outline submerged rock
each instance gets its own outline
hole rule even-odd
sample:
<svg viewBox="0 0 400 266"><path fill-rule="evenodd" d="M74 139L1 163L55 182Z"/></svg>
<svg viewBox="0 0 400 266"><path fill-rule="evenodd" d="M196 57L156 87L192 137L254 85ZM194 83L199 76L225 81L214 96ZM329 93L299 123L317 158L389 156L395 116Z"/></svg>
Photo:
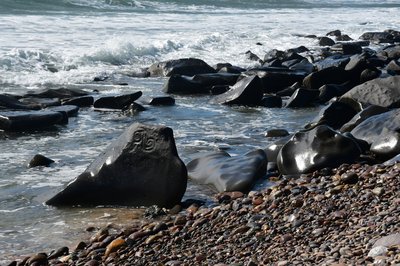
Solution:
<svg viewBox="0 0 400 266"><path fill-rule="evenodd" d="M39 166L45 166L47 167L50 166L53 162L54 164L54 160L51 159L46 157L47 156L40 155L42 154L38 154L34 156L28 164L28 168L38 167Z"/></svg>
<svg viewBox="0 0 400 266"><path fill-rule="evenodd" d="M5 109L24 110L37 110L41 108L39 105L31 105L21 102L16 98L13 96L4 94L0 94L0 109Z"/></svg>
<svg viewBox="0 0 400 266"><path fill-rule="evenodd" d="M88 94L87 92L79 89L78 89L58 88L60 89L44 89L44 90L27 93L24 97L48 98L56 98L63 99L77 97L83 96L87 96Z"/></svg>
<svg viewBox="0 0 400 266"><path fill-rule="evenodd" d="M188 174L190 178L200 183L213 185L219 192L230 191L240 191L245 192L250 190L257 179L265 175L266 171L267 160L265 152L262 150L255 150L244 155L232 157L224 151L207 154L193 160L187 164Z"/></svg>
<svg viewBox="0 0 400 266"><path fill-rule="evenodd" d="M318 126L311 130L297 133L282 147L278 155L277 162L280 173L284 175L296 175L313 172L313 171L327 167L336 167L343 163L353 163L361 155L361 151L355 140L331 129L330 127L323 125L322 126Z"/></svg>
<svg viewBox="0 0 400 266"><path fill-rule="evenodd" d="M0 130L11 131L26 131L45 128L50 127L57 124L64 124L68 121L68 117L64 114L60 112L48 111L12 111L8 112L0 112Z"/></svg>
<svg viewBox="0 0 400 266"><path fill-rule="evenodd" d="M185 165L178 156L172 131L169 127L147 125L136 123L125 130L123 134L116 140L80 175L62 191L47 201L46 204L56 206L66 206L79 205L83 206L112 205L146 206L157 205L163 207L172 207L179 203L186 189L187 179L187 173Z"/></svg>

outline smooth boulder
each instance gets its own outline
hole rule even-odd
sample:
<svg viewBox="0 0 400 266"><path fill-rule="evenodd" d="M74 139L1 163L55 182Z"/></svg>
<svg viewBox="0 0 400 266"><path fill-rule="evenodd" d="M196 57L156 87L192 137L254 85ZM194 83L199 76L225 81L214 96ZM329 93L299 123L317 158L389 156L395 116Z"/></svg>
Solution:
<svg viewBox="0 0 400 266"><path fill-rule="evenodd" d="M266 171L267 160L265 152L262 150L255 150L244 155L232 157L224 151L211 153L198 157L187 164L188 173L189 177L199 183L213 185L219 192L234 191L239 191L246 192L250 190L254 184L255 181L265 175Z"/></svg>
<svg viewBox="0 0 400 266"><path fill-rule="evenodd" d="M125 130L123 134L117 139L96 159L90 164L88 168L62 191L47 201L46 204L56 206L85 206L108 205L143 206L157 205L161 207L172 207L180 202L186 189L187 179L187 169L179 157L176 148L172 129L164 126L157 126L135 123Z"/></svg>
<svg viewBox="0 0 400 266"><path fill-rule="evenodd" d="M226 92L222 94L216 96L210 101L213 103L232 105L234 104L241 105L259 105L263 97L263 90L260 78L255 75L253 76L244 77L240 80L234 85Z"/></svg>
<svg viewBox="0 0 400 266"><path fill-rule="evenodd" d="M284 175L297 175L305 173L309 173L326 167L336 167L343 163L354 163L361 153L361 149L355 140L336 131L325 125L315 127L311 130L296 133L280 150L277 158L277 162L280 173Z"/></svg>
<svg viewBox="0 0 400 266"><path fill-rule="evenodd" d="M57 124L64 124L68 121L68 117L64 114L60 112L48 111L10 111L8 112L0 112L0 130L11 131L28 131L32 130L41 129L53 126Z"/></svg>
<svg viewBox="0 0 400 266"><path fill-rule="evenodd" d="M184 58L182 59L172 60L156 63L150 66L147 71L147 75L152 77L163 76L169 77L175 74L190 76L196 75L197 74L214 73L217 71L202 60L194 58Z"/></svg>
<svg viewBox="0 0 400 266"><path fill-rule="evenodd" d="M361 103L375 105L388 108L396 108L400 107L400 76L391 76L384 78L378 78L368 81L353 88L342 96L342 98L349 98L361 102Z"/></svg>

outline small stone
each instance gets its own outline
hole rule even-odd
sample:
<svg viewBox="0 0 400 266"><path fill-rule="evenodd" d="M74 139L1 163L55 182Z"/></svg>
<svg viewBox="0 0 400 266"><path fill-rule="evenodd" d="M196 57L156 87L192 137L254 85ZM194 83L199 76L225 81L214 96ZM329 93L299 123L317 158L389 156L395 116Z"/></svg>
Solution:
<svg viewBox="0 0 400 266"><path fill-rule="evenodd" d="M340 180L342 183L347 184L356 184L358 182L359 178L357 174L353 172L349 172L351 173L345 173L341 175Z"/></svg>
<svg viewBox="0 0 400 266"><path fill-rule="evenodd" d="M169 210L169 214L174 215L179 213L182 209L181 205L178 204L176 205L172 208Z"/></svg>
<svg viewBox="0 0 400 266"><path fill-rule="evenodd" d="M111 253L115 252L123 246L127 245L126 244L125 240L119 238L114 240L107 246L105 253L105 257L108 257Z"/></svg>
<svg viewBox="0 0 400 266"><path fill-rule="evenodd" d="M174 225L185 225L187 221L186 217L184 216L177 216L174 221Z"/></svg>
<svg viewBox="0 0 400 266"><path fill-rule="evenodd" d="M384 193L384 189L381 187L377 187L373 189L372 192L374 195L379 196L383 195Z"/></svg>

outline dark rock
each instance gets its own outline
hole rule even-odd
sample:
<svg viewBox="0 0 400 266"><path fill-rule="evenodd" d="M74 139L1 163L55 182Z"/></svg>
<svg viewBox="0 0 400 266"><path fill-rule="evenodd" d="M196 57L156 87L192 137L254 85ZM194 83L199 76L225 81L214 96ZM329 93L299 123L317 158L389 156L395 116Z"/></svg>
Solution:
<svg viewBox="0 0 400 266"><path fill-rule="evenodd" d="M287 130L283 129L271 129L270 131L269 129L265 135L267 137L271 138L278 137L282 137L289 136L289 132Z"/></svg>
<svg viewBox="0 0 400 266"><path fill-rule="evenodd" d="M285 137L280 138L272 144L265 148L264 151L266 153L267 157L268 163L275 162L276 164L277 160L277 157L281 148L291 139L291 137L290 135Z"/></svg>
<svg viewBox="0 0 400 266"><path fill-rule="evenodd" d="M314 127L320 125L325 125L330 127L334 129L338 129L353 118L357 113L358 110L356 110L351 106L343 102L335 101L322 109L317 116L307 127L308 128Z"/></svg>
<svg viewBox="0 0 400 266"><path fill-rule="evenodd" d="M138 113L146 110L146 108L141 105L137 103L133 102L133 103L121 110L126 114L136 114Z"/></svg>
<svg viewBox="0 0 400 266"><path fill-rule="evenodd" d="M94 102L94 107L96 108L117 109L123 109L127 107L131 104L136 100L142 96L142 93L143 92L140 91L130 94L115 96L102 97L98 99Z"/></svg>
<svg viewBox="0 0 400 266"><path fill-rule="evenodd" d="M254 61L262 63L263 61L255 54L249 50L250 51L245 52L246 58L251 61Z"/></svg>
<svg viewBox="0 0 400 266"><path fill-rule="evenodd" d="M287 50L287 52L302 53L310 51L307 47L303 46L299 46L295 48L291 48Z"/></svg>
<svg viewBox="0 0 400 266"><path fill-rule="evenodd" d="M94 102L94 98L91 96L81 96L83 97L79 97L68 99L66 99L62 101L62 105L74 105L80 107L88 107L93 106Z"/></svg>
<svg viewBox="0 0 400 266"><path fill-rule="evenodd" d="M290 66L289 65L289 69L297 71L300 71L304 73L309 74L313 72L314 70L314 65L307 60L308 59L304 59L300 61L296 60L298 62L294 64Z"/></svg>
<svg viewBox="0 0 400 266"><path fill-rule="evenodd" d="M249 75L257 75L261 79L263 88L265 93L274 93L294 84L295 83L303 80L307 73L300 71L291 70L286 68L279 68L264 67L260 68L256 68L249 70L244 74Z"/></svg>
<svg viewBox="0 0 400 266"><path fill-rule="evenodd" d="M331 46L331 50L337 52L339 52L345 55L351 55L358 54L362 53L362 44L364 43L354 42L346 42L344 43L337 43Z"/></svg>
<svg viewBox="0 0 400 266"><path fill-rule="evenodd" d="M395 45L397 46L389 46L383 49L383 52L385 56L386 56L388 60L396 60L400 58L400 45Z"/></svg>
<svg viewBox="0 0 400 266"><path fill-rule="evenodd" d="M362 84L355 87L343 95L342 98L350 98L365 104L369 104L376 105L389 108L393 108L400 107L400 76L394 76L392 77L383 78L379 78L372 80L368 81Z"/></svg>
<svg viewBox="0 0 400 266"><path fill-rule="evenodd" d="M335 97L340 97L354 87L353 82L345 82L347 83L339 84L326 84L319 88L319 92L318 101L321 103L325 103L334 98Z"/></svg>
<svg viewBox="0 0 400 266"><path fill-rule="evenodd" d="M48 167L55 162L51 159L44 156L40 154L38 154L34 156L28 164L28 168L34 168L32 167L43 166Z"/></svg>
<svg viewBox="0 0 400 266"><path fill-rule="evenodd" d="M210 101L213 103L226 104L233 105L231 104L248 105L259 105L263 96L263 91L261 81L257 76L248 76L250 77L245 77L232 86L230 90L225 93L216 96Z"/></svg>
<svg viewBox="0 0 400 266"><path fill-rule="evenodd" d="M222 151L220 152L206 154L193 160L187 164L188 173L189 177L197 182L204 184L212 184L219 192L230 191L239 191L246 192L250 190L256 180L264 176L266 172L267 158L263 150L255 150L244 155L232 157L227 153Z"/></svg>
<svg viewBox="0 0 400 266"><path fill-rule="evenodd" d="M394 60L390 61L386 68L388 73L392 75L400 75L400 61L398 60Z"/></svg>
<svg viewBox="0 0 400 266"><path fill-rule="evenodd" d="M335 67L328 67L330 68L325 68L321 70L310 74L304 78L303 83L304 86L309 89L317 90L322 86L326 84L340 84L344 83L350 79L349 74L348 72L341 68Z"/></svg>
<svg viewBox="0 0 400 266"><path fill-rule="evenodd" d="M319 94L319 90L313 90L301 88L298 88L293 94L287 102L285 106L285 107L290 108L296 108L307 107L312 106L315 102Z"/></svg>
<svg viewBox="0 0 400 266"><path fill-rule="evenodd" d="M147 71L148 75L152 77L159 76L166 76L168 77L177 74L179 75L192 76L197 74L214 73L217 71L202 60L193 58L182 58L184 59L172 60L156 63L150 66Z"/></svg>
<svg viewBox="0 0 400 266"><path fill-rule="evenodd" d="M334 30L329 32L325 35L328 36L341 36L342 35L340 30Z"/></svg>
<svg viewBox="0 0 400 266"><path fill-rule="evenodd" d="M84 91L79 89L74 89L61 88L57 89L46 89L44 90L31 92L26 94L24 97L48 98L54 98L63 99L77 97L86 96L89 94L88 93Z"/></svg>
<svg viewBox="0 0 400 266"><path fill-rule="evenodd" d="M22 98L18 100L21 102L29 106L40 106L42 109L53 106L59 106L61 105L61 101L57 98L40 98L32 97L28 97L26 98Z"/></svg>
<svg viewBox="0 0 400 266"><path fill-rule="evenodd" d="M211 95L217 95L227 92L230 88L230 86L226 85L216 85L218 86L213 86L210 90Z"/></svg>
<svg viewBox="0 0 400 266"><path fill-rule="evenodd" d="M227 66L222 68L217 72L220 73L227 73L236 74L240 74L246 71L246 69L236 66Z"/></svg>
<svg viewBox="0 0 400 266"><path fill-rule="evenodd" d="M356 114L353 118L341 127L340 130L342 132L348 132L352 131L355 127L365 120L372 116L383 113L389 111L389 109L384 107L374 105L370 105Z"/></svg>
<svg viewBox="0 0 400 266"><path fill-rule="evenodd" d="M46 254L44 253L39 253L35 255L29 258L30 259L26 262L27 264L25 265L33 265L35 262L37 266L38 265L48 265L48 259Z"/></svg>
<svg viewBox="0 0 400 266"><path fill-rule="evenodd" d="M321 37L319 40L319 45L322 46L331 46L335 44L335 41L328 37Z"/></svg>
<svg viewBox="0 0 400 266"><path fill-rule="evenodd" d="M346 64L345 70L349 72L352 78L358 81L360 76L361 72L368 68L367 56L364 54L359 54L351 56L350 60L347 65Z"/></svg>
<svg viewBox="0 0 400 266"><path fill-rule="evenodd" d="M318 71L328 68L333 67L344 68L350 60L350 56L348 55L335 54L326 58L315 63L315 65Z"/></svg>
<svg viewBox="0 0 400 266"><path fill-rule="evenodd" d="M335 39L337 41L351 41L353 40L349 35L345 34L344 35L336 36Z"/></svg>
<svg viewBox="0 0 400 266"><path fill-rule="evenodd" d="M377 138L372 144L370 150L376 157L377 158L383 161L385 161L395 156L400 153L400 128L396 130L392 130L385 128L383 128L380 134Z"/></svg>
<svg viewBox="0 0 400 266"><path fill-rule="evenodd" d="M366 82L380 77L382 73L379 69L375 68L366 68L368 69L364 69L360 74L360 84L364 83Z"/></svg>
<svg viewBox="0 0 400 266"><path fill-rule="evenodd" d="M358 177L357 173L353 172L348 172L350 173L345 173L341 175L340 180L342 183L347 184L355 184L359 181L359 177Z"/></svg>
<svg viewBox="0 0 400 266"><path fill-rule="evenodd" d="M0 94L0 109L4 108L5 109L24 110L37 110L41 109L41 107L37 105L30 105L20 102L16 97L9 95L4 94Z"/></svg>
<svg viewBox="0 0 400 266"><path fill-rule="evenodd" d="M361 153L359 146L354 140L339 133L326 126L322 125L311 130L297 133L283 146L278 155L277 162L281 174L286 175L296 175L310 172L327 167L336 167L343 163L354 163Z"/></svg>
<svg viewBox="0 0 400 266"><path fill-rule="evenodd" d="M377 43L392 43L393 41L393 35L387 32L365 32L367 33L363 33L358 39L371 41Z"/></svg>
<svg viewBox="0 0 400 266"><path fill-rule="evenodd" d="M179 203L186 189L187 177L187 172L184 164L178 156L171 128L159 126L153 126L136 123L131 126L114 142L80 175L62 191L46 202L46 204L56 206L86 205L90 206L99 205L117 205L146 206L157 205L161 207L172 207Z"/></svg>
<svg viewBox="0 0 400 266"><path fill-rule="evenodd" d="M164 97L156 97L149 99L143 102L146 104L156 106L171 106L175 105L175 99L171 97L167 96L162 96Z"/></svg>
<svg viewBox="0 0 400 266"><path fill-rule="evenodd" d="M385 165L392 165L396 163L399 163L400 161L400 154L397 155L392 158L388 160L383 163Z"/></svg>
<svg viewBox="0 0 400 266"><path fill-rule="evenodd" d="M64 247L60 248L53 253L49 255L48 259L50 260L53 259L66 255L70 254L69 253L69 248L67 247Z"/></svg>
<svg viewBox="0 0 400 266"><path fill-rule="evenodd" d="M15 111L13 112L0 112L0 129L7 131L26 131L50 127L57 124L64 124L66 118L63 114L59 112L45 111Z"/></svg>
<svg viewBox="0 0 400 266"><path fill-rule="evenodd" d="M62 112L66 113L68 117L70 117L77 116L79 111L79 107L78 106L70 105L65 105L61 106L51 107L47 108L47 110L57 112Z"/></svg>
<svg viewBox="0 0 400 266"><path fill-rule="evenodd" d="M267 95L262 98L260 105L261 106L269 108L281 108L282 106L282 98L278 96L271 95Z"/></svg>
<svg viewBox="0 0 400 266"><path fill-rule="evenodd" d="M196 75L192 77L178 75L174 75L169 78L164 84L163 91L167 93L184 94L208 94L213 86L224 85L231 85L235 84L239 76L238 74L224 73L215 73L213 74L202 74Z"/></svg>
<svg viewBox="0 0 400 266"><path fill-rule="evenodd" d="M390 111L375 115L372 116L362 122L353 129L351 133L354 137L366 141L371 144L379 140L381 134L384 129L395 131L400 128L400 109L395 109Z"/></svg>

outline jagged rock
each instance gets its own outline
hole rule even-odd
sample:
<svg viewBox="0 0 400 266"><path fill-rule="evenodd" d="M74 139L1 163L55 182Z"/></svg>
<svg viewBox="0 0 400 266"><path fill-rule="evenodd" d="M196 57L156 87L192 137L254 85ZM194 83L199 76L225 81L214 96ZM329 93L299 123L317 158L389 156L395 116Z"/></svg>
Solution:
<svg viewBox="0 0 400 266"><path fill-rule="evenodd" d="M34 156L28 164L28 167L31 168L40 166L44 166L48 167L49 166L53 163L54 163L54 160L51 159L44 156L40 154L38 154Z"/></svg>
<svg viewBox="0 0 400 266"><path fill-rule="evenodd" d="M264 176L266 172L267 158L263 150L255 150L244 155L232 157L227 153L222 151L220 152L210 153L197 158L187 164L188 173L189 177L197 182L204 184L212 184L219 192L230 191L239 191L246 192L250 190L256 180Z"/></svg>
<svg viewBox="0 0 400 266"><path fill-rule="evenodd" d="M88 93L82 90L78 89L58 88L60 89L43 89L45 90L30 92L23 96L26 97L47 98L54 98L63 99L77 97L86 96L89 94Z"/></svg>
<svg viewBox="0 0 400 266"><path fill-rule="evenodd" d="M140 91L130 94L115 96L102 97L98 99L94 102L94 107L97 108L118 109L123 109L127 107L131 104L136 100L142 96L142 93L143 92Z"/></svg>
<svg viewBox="0 0 400 266"><path fill-rule="evenodd" d="M333 129L338 129L350 120L357 114L358 110L356 110L350 105L343 102L338 101L334 101L327 106L322 109L317 116L307 127L308 128L314 127L320 125L325 125L330 127Z"/></svg>
<svg viewBox="0 0 400 266"><path fill-rule="evenodd" d="M80 107L88 107L93 106L94 102L94 98L91 96L83 96L81 97L77 97L69 99L66 99L62 101L62 105L74 105Z"/></svg>
<svg viewBox="0 0 400 266"><path fill-rule="evenodd" d="M378 140L384 128L394 131L398 130L400 127L400 109L395 109L390 111L375 115L372 116L362 122L353 129L351 133L354 137L366 141L371 144Z"/></svg>
<svg viewBox="0 0 400 266"><path fill-rule="evenodd" d="M307 107L312 106L315 102L319 94L319 90L313 90L301 88L298 88L289 99L286 104L285 107L290 108L296 108Z"/></svg>
<svg viewBox="0 0 400 266"><path fill-rule="evenodd" d="M349 73L343 69L342 68L334 67L328 67L330 68L325 68L321 70L310 74L304 78L303 83L303 84L306 88L311 89L317 90L322 86L326 84L340 84L344 83L350 79Z"/></svg>
<svg viewBox="0 0 400 266"><path fill-rule="evenodd" d="M66 121L68 121L68 117L60 112L44 111L10 111L8 112L0 112L0 129L7 131L26 131L50 127L57 124L65 124Z"/></svg>
<svg viewBox="0 0 400 266"><path fill-rule="evenodd" d="M187 173L185 165L178 156L172 131L169 127L147 125L136 123L125 130L123 134L116 140L96 159L90 164L88 168L62 191L46 202L46 204L56 206L66 206L79 205L83 206L108 205L149 206L156 205L163 207L172 207L179 203L186 189L187 179Z"/></svg>
<svg viewBox="0 0 400 266"><path fill-rule="evenodd" d="M374 105L370 105L353 116L353 118L341 127L340 130L342 132L348 132L352 131L355 127L365 120L372 116L383 113L389 111L389 109L384 107Z"/></svg>
<svg viewBox="0 0 400 266"><path fill-rule="evenodd" d="M246 105L259 105L263 96L263 91L261 81L257 76L248 76L250 77L245 77L237 82L236 84L232 86L230 90L222 94L216 96L210 101L213 103L224 104L233 105L231 104Z"/></svg>
<svg viewBox="0 0 400 266"><path fill-rule="evenodd" d="M350 98L365 104L369 104L376 105L389 108L393 108L400 107L400 76L392 76L385 78L379 78L368 81L355 87L343 95L342 98Z"/></svg>
<svg viewBox="0 0 400 266"><path fill-rule="evenodd" d="M188 76L192 76L197 74L214 73L217 71L202 60L194 58L184 58L182 59L172 60L156 63L150 66L147 71L147 75L152 77L159 76L165 76L169 77L175 74Z"/></svg>
<svg viewBox="0 0 400 266"><path fill-rule="evenodd" d="M277 162L280 173L284 175L297 175L310 172L327 167L336 167L343 163L354 163L356 159L360 156L361 151L358 145L353 139L343 135L338 132L333 130L329 127L322 125L323 126L318 126L311 130L297 133L282 147L278 155Z"/></svg>

